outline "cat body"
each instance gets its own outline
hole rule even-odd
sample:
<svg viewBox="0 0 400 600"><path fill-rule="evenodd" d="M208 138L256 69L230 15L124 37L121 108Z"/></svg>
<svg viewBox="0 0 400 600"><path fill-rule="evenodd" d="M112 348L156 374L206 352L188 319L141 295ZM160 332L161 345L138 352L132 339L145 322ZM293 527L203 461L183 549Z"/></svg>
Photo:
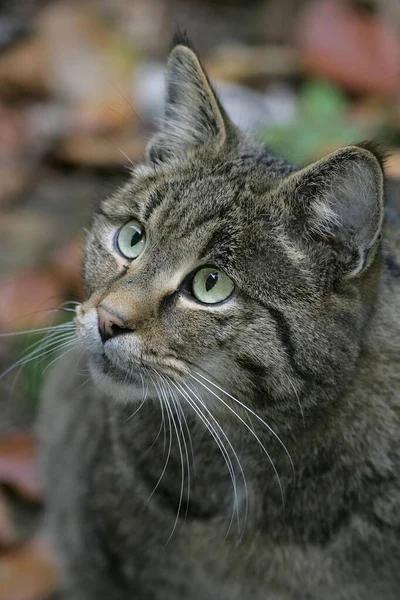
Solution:
<svg viewBox="0 0 400 600"><path fill-rule="evenodd" d="M77 309L77 335L86 357L79 350L60 360L45 387L39 426L47 508L47 527L60 561L65 599L307 600L388 600L400 598L400 336L399 230L384 222L382 158L368 145L347 147L300 171L237 132L220 106L196 56L185 40L179 40L168 59L166 120L149 146L147 162L133 170L131 182L100 206L87 240L83 272L89 299ZM92 372L88 382L82 360ZM124 246L127 225L130 243Z"/></svg>

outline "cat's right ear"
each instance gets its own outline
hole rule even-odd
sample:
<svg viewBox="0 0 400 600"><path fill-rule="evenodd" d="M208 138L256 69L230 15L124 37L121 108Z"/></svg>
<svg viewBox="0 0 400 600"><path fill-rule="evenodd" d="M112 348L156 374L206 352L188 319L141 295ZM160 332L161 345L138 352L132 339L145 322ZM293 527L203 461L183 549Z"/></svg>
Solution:
<svg viewBox="0 0 400 600"><path fill-rule="evenodd" d="M234 128L222 107L210 83L198 57L185 37L181 35L176 38L167 64L166 79L165 113L159 131L150 142L147 149L147 159L152 162L164 162L173 157L188 150L208 144L223 145L229 136L234 135Z"/></svg>
<svg viewBox="0 0 400 600"><path fill-rule="evenodd" d="M343 276L348 278L360 275L369 265L379 244L384 216L384 159L380 152L371 144L361 144L357 146L349 146L338 150L310 166L296 172L283 182L282 187L285 191L291 216L291 229L295 237L300 237L307 240L308 248L312 247L312 240L327 245L332 249L335 260L340 266Z"/></svg>

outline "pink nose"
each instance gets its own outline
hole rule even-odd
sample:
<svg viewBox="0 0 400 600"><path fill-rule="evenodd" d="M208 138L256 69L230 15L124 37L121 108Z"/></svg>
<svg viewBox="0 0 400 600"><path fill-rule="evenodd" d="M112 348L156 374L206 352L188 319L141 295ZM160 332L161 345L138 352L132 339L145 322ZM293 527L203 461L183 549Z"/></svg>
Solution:
<svg viewBox="0 0 400 600"><path fill-rule="evenodd" d="M105 342L109 339L116 336L126 332L130 329L126 323L119 317L115 314L109 311L108 309L101 305L97 306L98 319L99 331L103 342Z"/></svg>

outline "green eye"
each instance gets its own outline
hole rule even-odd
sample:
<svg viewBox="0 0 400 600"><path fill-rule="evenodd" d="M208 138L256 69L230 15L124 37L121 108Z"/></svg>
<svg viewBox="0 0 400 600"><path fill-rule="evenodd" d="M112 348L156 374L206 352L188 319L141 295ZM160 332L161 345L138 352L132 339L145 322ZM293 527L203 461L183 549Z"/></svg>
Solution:
<svg viewBox="0 0 400 600"><path fill-rule="evenodd" d="M146 236L143 228L137 220L131 220L120 229L117 236L117 243L118 249L122 255L130 259L137 258L143 250L146 242Z"/></svg>
<svg viewBox="0 0 400 600"><path fill-rule="evenodd" d="M199 302L210 304L215 304L226 300L232 293L234 289L234 283L227 275L215 267L205 267L198 270L192 281L192 293Z"/></svg>

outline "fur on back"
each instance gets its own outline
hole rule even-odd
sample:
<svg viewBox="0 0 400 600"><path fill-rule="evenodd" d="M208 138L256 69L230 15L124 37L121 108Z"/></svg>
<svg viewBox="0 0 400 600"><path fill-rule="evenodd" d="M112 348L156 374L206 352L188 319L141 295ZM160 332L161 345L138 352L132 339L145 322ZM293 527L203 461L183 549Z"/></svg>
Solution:
<svg viewBox="0 0 400 600"><path fill-rule="evenodd" d="M47 525L60 561L65 599L306 600L393 600L400 597L400 387L399 230L385 215L383 155L370 143L346 147L301 170L240 133L226 116L193 49L185 38L178 38L167 63L165 119L148 147L146 161L133 169L128 182L100 206L87 237L83 269L88 298L77 310L76 329L79 350L56 365L45 388L39 425L47 503ZM196 274L206 267L215 268L232 282L232 295L216 303L200 302L193 291ZM123 256L118 245L119 231L133 219L145 230L145 248L135 260ZM106 340L99 330L99 307L114 317L113 334ZM81 348L92 380L82 370Z"/></svg>

